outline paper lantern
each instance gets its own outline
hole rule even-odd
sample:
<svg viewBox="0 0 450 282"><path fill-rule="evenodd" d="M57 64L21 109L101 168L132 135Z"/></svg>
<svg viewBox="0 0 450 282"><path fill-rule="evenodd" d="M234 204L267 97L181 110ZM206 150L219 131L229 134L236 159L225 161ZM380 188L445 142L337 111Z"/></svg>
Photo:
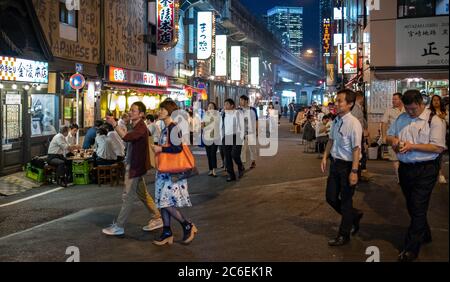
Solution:
<svg viewBox="0 0 450 282"><path fill-rule="evenodd" d="M208 96L206 90L202 90L201 93L201 99L205 101L208 100Z"/></svg>
<svg viewBox="0 0 450 282"><path fill-rule="evenodd" d="M142 100L142 101L147 108L151 108L152 102L152 100L150 96L144 96Z"/></svg>
<svg viewBox="0 0 450 282"><path fill-rule="evenodd" d="M132 104L139 101L139 97L137 96L129 96L128 99L128 104L130 108Z"/></svg>
<svg viewBox="0 0 450 282"><path fill-rule="evenodd" d="M125 111L126 107L126 97L122 95L120 96L119 96L117 100L117 104L119 108L119 111Z"/></svg>

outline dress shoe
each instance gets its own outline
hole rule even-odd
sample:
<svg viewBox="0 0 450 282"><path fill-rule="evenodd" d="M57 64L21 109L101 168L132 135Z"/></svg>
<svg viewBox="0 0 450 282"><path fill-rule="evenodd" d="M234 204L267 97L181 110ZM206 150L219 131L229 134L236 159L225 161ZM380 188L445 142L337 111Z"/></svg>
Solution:
<svg viewBox="0 0 450 282"><path fill-rule="evenodd" d="M338 235L337 237L328 241L328 245L331 246L342 246L346 244L350 241L350 238L347 236Z"/></svg>
<svg viewBox="0 0 450 282"><path fill-rule="evenodd" d="M236 178L229 177L225 180L228 182L236 181Z"/></svg>
<svg viewBox="0 0 450 282"><path fill-rule="evenodd" d="M256 168L256 163L257 162L253 161L250 167L250 169L252 169Z"/></svg>
<svg viewBox="0 0 450 282"><path fill-rule="evenodd" d="M398 260L400 262L413 262L417 257L417 255L415 253L408 251L403 250L399 255Z"/></svg>
<svg viewBox="0 0 450 282"><path fill-rule="evenodd" d="M238 173L239 178L242 178L244 175L245 170L243 169L244 170L239 170L239 175Z"/></svg>
<svg viewBox="0 0 450 282"><path fill-rule="evenodd" d="M360 228L360 222L364 214L363 213L359 213L354 220L352 230L351 232L352 236L355 236L358 232Z"/></svg>

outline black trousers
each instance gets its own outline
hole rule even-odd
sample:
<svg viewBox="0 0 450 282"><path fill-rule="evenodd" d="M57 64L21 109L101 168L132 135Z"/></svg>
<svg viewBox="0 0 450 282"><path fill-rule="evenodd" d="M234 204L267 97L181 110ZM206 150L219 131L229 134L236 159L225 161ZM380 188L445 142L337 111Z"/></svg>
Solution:
<svg viewBox="0 0 450 282"><path fill-rule="evenodd" d="M350 234L354 220L360 212L358 209L353 208L352 198L355 190L355 186L350 186L349 179L352 167L352 162L345 161L331 158L331 162L329 176L327 181L326 198L329 205L338 213L342 216L341 222L339 230L339 234L343 236L350 236Z"/></svg>
<svg viewBox="0 0 450 282"><path fill-rule="evenodd" d="M230 178L235 179L236 175L234 170L234 166L233 161L238 166L238 170L241 171L245 170L241 160L241 157L242 145L236 145L236 136L234 136L233 139L233 145L223 145L224 149L225 156L225 160L227 172ZM222 144L225 144L225 139L224 139Z"/></svg>
<svg viewBox="0 0 450 282"><path fill-rule="evenodd" d="M68 160L62 155L57 155L49 154L47 158L47 161L49 165L57 167L56 168L56 176L57 178L64 177L69 180L72 178L72 161Z"/></svg>
<svg viewBox="0 0 450 282"><path fill-rule="evenodd" d="M412 164L400 163L399 170L399 178L402 191L406 201L408 213L410 217L410 225L405 240L404 249L418 254L420 250L420 247L424 240L431 239L431 231L427 219L427 213L431 195L439 173L440 160L439 158L434 161Z"/></svg>
<svg viewBox="0 0 450 282"><path fill-rule="evenodd" d="M205 145L206 152L207 154L209 169L210 171L217 168L217 152L218 146L215 144L211 144L213 145Z"/></svg>

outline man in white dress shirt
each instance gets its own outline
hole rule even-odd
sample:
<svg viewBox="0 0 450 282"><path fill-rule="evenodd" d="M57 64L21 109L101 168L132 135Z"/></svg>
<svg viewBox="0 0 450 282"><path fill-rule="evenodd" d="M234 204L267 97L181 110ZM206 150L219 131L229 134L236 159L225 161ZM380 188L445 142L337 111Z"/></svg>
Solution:
<svg viewBox="0 0 450 282"><path fill-rule="evenodd" d="M321 165L322 172L326 172L327 163L329 156L331 161L326 191L326 200L342 217L339 232L336 238L332 239L327 243L331 246L341 246L347 244L350 240L350 234L355 235L359 230L359 224L362 217L363 213L353 207L352 199L358 179L358 170L361 157L361 150L362 128L361 123L350 113L355 104L356 98L355 92L349 89L344 89L337 93L336 103L338 115L334 121L331 128L330 137L325 150Z"/></svg>
<svg viewBox="0 0 450 282"><path fill-rule="evenodd" d="M437 181L440 167L440 154L446 149L445 140L445 136L446 126L444 121L437 116L432 114L430 110L426 109L421 93L417 90L408 90L403 95L402 99L405 109L405 113L402 113L389 128L387 141L397 153L397 157L400 162L399 171L399 175L400 185L406 201L407 206L407 210L411 219L410 224L405 240L403 249L400 253L399 257L399 261L405 262L412 261L416 259L420 250L421 245L432 242L431 231L427 219L427 213L432 191Z"/></svg>

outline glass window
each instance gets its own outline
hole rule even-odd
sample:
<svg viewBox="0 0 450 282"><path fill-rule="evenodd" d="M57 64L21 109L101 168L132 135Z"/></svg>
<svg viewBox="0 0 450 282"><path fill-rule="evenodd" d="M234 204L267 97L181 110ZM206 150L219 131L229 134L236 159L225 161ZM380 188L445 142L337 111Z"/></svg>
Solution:
<svg viewBox="0 0 450 282"><path fill-rule="evenodd" d="M436 0L436 15L448 15L449 13L449 0Z"/></svg>
<svg viewBox="0 0 450 282"><path fill-rule="evenodd" d="M9 144L15 142L20 141L22 137L22 101L20 93L16 91L7 91L2 97L2 115L3 113L2 120L2 145Z"/></svg>
<svg viewBox="0 0 450 282"><path fill-rule="evenodd" d="M60 1L59 7L60 15L60 22L71 26L77 28L77 20L78 14L76 10L68 10L65 3L67 1L61 0Z"/></svg>
<svg viewBox="0 0 450 282"><path fill-rule="evenodd" d="M31 94L31 137L53 135L57 133L58 121L56 109L57 102L57 98L55 95L45 94Z"/></svg>
<svg viewBox="0 0 450 282"><path fill-rule="evenodd" d="M398 18L413 17L427 17L435 15L435 0L398 0Z"/></svg>

